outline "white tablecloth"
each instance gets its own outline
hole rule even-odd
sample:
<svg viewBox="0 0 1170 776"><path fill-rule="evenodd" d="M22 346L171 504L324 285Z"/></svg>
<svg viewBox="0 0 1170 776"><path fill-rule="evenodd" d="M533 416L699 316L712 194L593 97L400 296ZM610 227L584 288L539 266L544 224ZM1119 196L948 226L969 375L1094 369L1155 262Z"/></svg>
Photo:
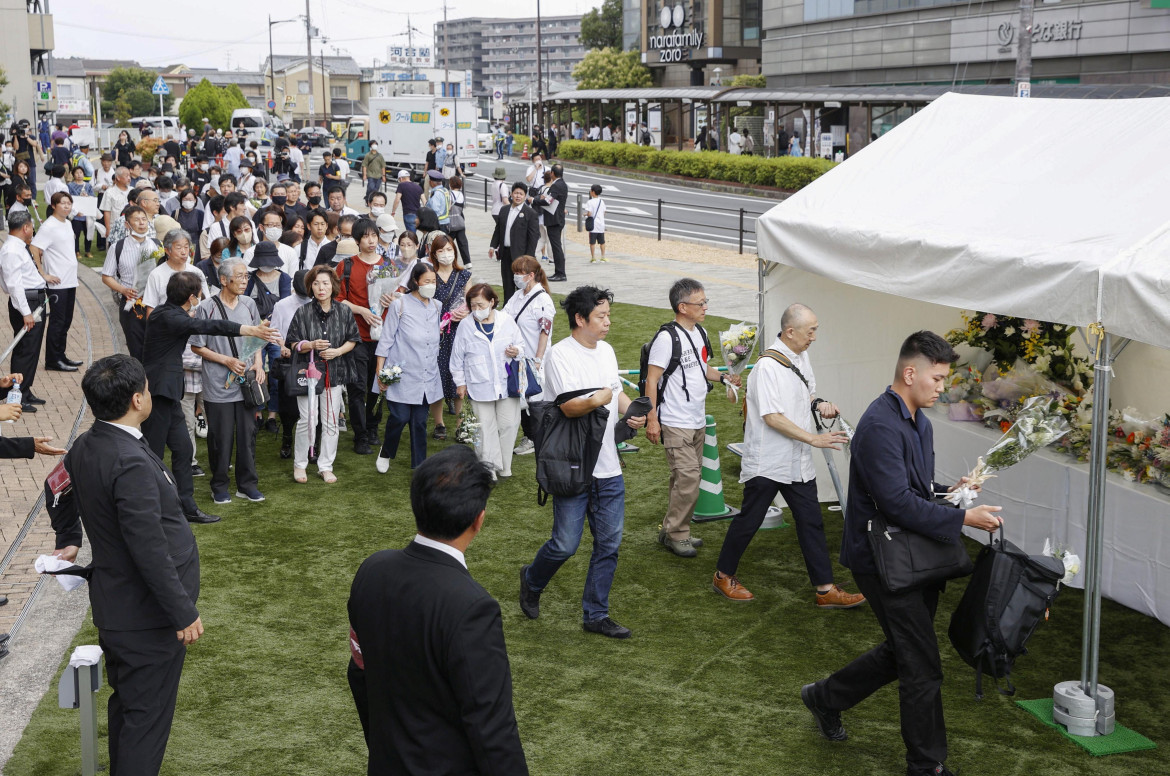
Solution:
<svg viewBox="0 0 1170 776"><path fill-rule="evenodd" d="M1102 591L1104 596L1170 624L1170 500L1153 486L1133 484L1112 472L1107 474ZM980 503L1002 505L1007 539L1032 554L1041 553L1046 537L1082 557L1082 571L1071 585L1083 589L1089 480L1089 465L1046 448L985 483ZM949 421L942 406L930 415L935 430L936 482L950 483L969 472L977 460L1000 435L978 423ZM971 536L986 541L987 533L966 529Z"/></svg>

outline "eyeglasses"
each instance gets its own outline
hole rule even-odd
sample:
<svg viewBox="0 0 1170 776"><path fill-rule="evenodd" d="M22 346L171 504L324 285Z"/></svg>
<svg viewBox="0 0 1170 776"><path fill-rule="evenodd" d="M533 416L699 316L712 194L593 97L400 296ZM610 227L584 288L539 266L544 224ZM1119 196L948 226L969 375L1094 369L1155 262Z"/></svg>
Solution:
<svg viewBox="0 0 1170 776"><path fill-rule="evenodd" d="M687 304L691 305L700 306L707 308L709 305L709 299L703 299L698 301L684 301L679 304Z"/></svg>

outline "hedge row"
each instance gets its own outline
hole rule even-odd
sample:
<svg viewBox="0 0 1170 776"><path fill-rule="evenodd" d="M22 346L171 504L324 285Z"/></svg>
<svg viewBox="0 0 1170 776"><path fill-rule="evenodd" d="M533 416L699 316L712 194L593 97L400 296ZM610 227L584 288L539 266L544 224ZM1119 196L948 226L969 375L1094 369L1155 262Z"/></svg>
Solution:
<svg viewBox="0 0 1170 776"><path fill-rule="evenodd" d="M693 178L737 182L750 185L772 186L788 190L797 190L808 184L834 166L833 162L823 159L786 157L770 158L732 154L714 151L693 151L659 150L631 143L564 141L558 145L557 156L565 160L575 160L627 169L634 169L674 174Z"/></svg>

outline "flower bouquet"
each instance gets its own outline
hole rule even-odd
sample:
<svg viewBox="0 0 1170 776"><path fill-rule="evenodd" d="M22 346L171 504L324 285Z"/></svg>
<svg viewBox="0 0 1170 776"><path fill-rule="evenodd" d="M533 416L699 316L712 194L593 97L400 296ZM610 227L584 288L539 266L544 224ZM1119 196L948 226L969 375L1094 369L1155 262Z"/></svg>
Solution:
<svg viewBox="0 0 1170 776"><path fill-rule="evenodd" d="M758 326L742 322L732 326L729 330L720 333L719 338L723 360L731 373L739 375L746 369L756 345L758 337ZM729 401L738 402L738 389L733 385L727 385L727 396Z"/></svg>
<svg viewBox="0 0 1170 776"><path fill-rule="evenodd" d="M1081 561L1078 555L1072 553L1067 549L1051 544L1050 539L1046 538L1043 550L1043 554L1060 560L1066 572L1058 584L1068 585L1079 573L1081 569Z"/></svg>
<svg viewBox="0 0 1170 776"><path fill-rule="evenodd" d="M398 275L389 263L383 262L369 271L367 275L369 310L380 319L384 311L381 301L381 297L387 294L394 295L398 287ZM370 326L370 339L377 342L380 338L381 328L376 326Z"/></svg>
<svg viewBox="0 0 1170 776"><path fill-rule="evenodd" d="M1058 440L1070 432L1071 427L1067 420L1060 412L1059 401L1047 396L1032 396L1025 401L1016 416L1015 420L996 443L991 446L985 455L978 458L976 466L967 476L967 482L946 496L947 500L965 509L972 505L977 495L976 488L988 479L995 476L995 472L1004 470L1018 463L1034 452Z"/></svg>
<svg viewBox="0 0 1170 776"><path fill-rule="evenodd" d="M470 402L465 402L459 416L459 424L455 432L455 441L462 444L468 444L478 449L481 437L479 420L470 407Z"/></svg>
<svg viewBox="0 0 1170 776"><path fill-rule="evenodd" d="M401 366L395 365L384 366L378 373L377 379L382 387L387 387L400 381L403 374L403 370Z"/></svg>
<svg viewBox="0 0 1170 776"><path fill-rule="evenodd" d="M129 311L133 310L137 318L141 319L145 317L146 309L142 299L150 274L166 256L165 252L160 246L147 254L143 255L136 269L134 289L138 293L135 299L125 301L124 310Z"/></svg>

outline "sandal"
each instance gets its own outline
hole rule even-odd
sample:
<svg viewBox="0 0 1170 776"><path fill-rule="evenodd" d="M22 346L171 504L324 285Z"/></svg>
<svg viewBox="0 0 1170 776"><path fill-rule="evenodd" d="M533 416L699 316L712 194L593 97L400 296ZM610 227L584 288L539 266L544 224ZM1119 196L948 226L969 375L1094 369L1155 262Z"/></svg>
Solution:
<svg viewBox="0 0 1170 776"><path fill-rule="evenodd" d="M320 471L319 476L327 483L332 484L337 482L337 478L332 471Z"/></svg>
<svg viewBox="0 0 1170 776"><path fill-rule="evenodd" d="M295 482L303 484L307 482L307 477L306 470L297 468L294 468L293 473L293 477Z"/></svg>

